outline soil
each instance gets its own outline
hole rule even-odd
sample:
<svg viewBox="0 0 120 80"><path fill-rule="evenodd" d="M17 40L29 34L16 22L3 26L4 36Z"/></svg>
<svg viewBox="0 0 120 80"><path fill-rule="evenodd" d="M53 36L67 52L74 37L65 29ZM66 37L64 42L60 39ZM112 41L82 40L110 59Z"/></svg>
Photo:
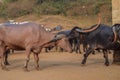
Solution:
<svg viewBox="0 0 120 80"><path fill-rule="evenodd" d="M94 55L91 54L88 59L86 65L84 66L81 65L81 61L83 58L83 54L70 53L66 52L52 52L46 53L42 52L39 56L40 60L40 62L39 62L41 70L37 71L34 66L35 65L33 56L31 53L31 59L29 63L29 72L25 72L23 69L23 67L25 60L25 52L17 52L17 51L14 53L9 55L9 61L11 65L7 66L10 70L11 71L4 71L0 69L0 80L120 80L120 66L112 64L113 58L113 54L109 54L110 66L106 67L104 64L104 60L103 55L102 53L97 53Z"/></svg>

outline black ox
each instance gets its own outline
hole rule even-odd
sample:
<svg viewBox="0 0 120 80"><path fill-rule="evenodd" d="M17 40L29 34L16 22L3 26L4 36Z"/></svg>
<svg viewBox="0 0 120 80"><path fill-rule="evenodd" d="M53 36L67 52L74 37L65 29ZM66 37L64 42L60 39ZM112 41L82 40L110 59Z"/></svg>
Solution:
<svg viewBox="0 0 120 80"><path fill-rule="evenodd" d="M74 27L71 32L71 34L74 32L78 32L79 34L86 35L85 41L89 46L86 51L84 55L84 59L82 60L82 64L85 64L88 56L89 56L89 54L93 52L93 51L97 49L108 50L120 50L120 42L119 44L120 36L120 24L116 24L111 27L103 24L98 23L100 24L95 25L88 29L82 29L78 27ZM106 66L110 66L109 65L108 55L107 52L104 52L105 64Z"/></svg>

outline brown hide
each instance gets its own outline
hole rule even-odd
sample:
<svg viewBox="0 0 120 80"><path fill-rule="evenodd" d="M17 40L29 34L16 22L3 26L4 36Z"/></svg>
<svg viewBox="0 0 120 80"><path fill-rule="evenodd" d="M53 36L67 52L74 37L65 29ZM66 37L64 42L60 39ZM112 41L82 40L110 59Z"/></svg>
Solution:
<svg viewBox="0 0 120 80"><path fill-rule="evenodd" d="M14 25L12 24L8 25L4 25L0 27L0 41L2 41L6 44L5 45L13 49L18 50L26 49L28 47L42 47L40 46L44 47L42 45L48 42L54 38L55 34L53 34L44 30L41 26L35 23L29 23L31 22L24 24L14 24ZM64 45L63 43L62 45Z"/></svg>
<svg viewBox="0 0 120 80"><path fill-rule="evenodd" d="M34 58L36 62L36 69L39 69L39 60L38 53L40 53L42 48L48 46L53 45L57 45L62 48L70 52L72 51L70 44L67 38L65 37L55 37L55 34L54 34L50 32L48 32L38 24L29 22L30 23L20 24L9 24L5 25L7 24L0 25L0 51L1 61L1 65L2 69L5 69L6 71L6 68L4 64L4 57L6 56L4 56L6 49L7 48L17 50L26 50L26 61L24 67L25 70L28 71L27 67L28 65L28 63L30 59L30 52L32 51L34 54Z"/></svg>

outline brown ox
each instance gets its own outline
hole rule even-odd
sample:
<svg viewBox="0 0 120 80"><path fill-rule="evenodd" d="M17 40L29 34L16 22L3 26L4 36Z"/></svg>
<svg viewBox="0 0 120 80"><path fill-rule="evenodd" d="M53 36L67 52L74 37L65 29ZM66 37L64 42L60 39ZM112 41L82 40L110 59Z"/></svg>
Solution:
<svg viewBox="0 0 120 80"><path fill-rule="evenodd" d="M7 48L15 50L25 50L26 56L26 61L24 67L24 68L27 72L28 68L26 67L28 67L28 63L30 59L30 53L33 52L34 54L34 58L36 62L36 69L39 69L39 63L38 65L39 59L38 55L41 51L41 49L47 46L53 45L52 46L56 45L70 52L72 51L71 48L71 47L68 41L67 37L63 36L65 37L59 35L55 36L56 35L49 32L45 31L46 30L42 28L41 25L35 23L29 22L28 23L20 24L1 24L0 27L0 51L1 63L2 69L6 70L6 66L4 64L4 55Z"/></svg>

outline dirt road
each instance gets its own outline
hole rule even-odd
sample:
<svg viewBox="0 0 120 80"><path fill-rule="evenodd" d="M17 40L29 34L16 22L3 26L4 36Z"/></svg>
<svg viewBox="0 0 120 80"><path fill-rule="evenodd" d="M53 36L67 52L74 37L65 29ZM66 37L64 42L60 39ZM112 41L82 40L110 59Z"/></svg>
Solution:
<svg viewBox="0 0 120 80"><path fill-rule="evenodd" d="M86 66L81 66L81 64L80 64L83 57L83 55L79 54L71 53L63 52L65 53L54 52L46 53L42 53L39 55L40 59L40 62L39 62L41 69L40 71L36 71L34 67L34 61L32 53L31 55L31 59L29 64L29 68L30 72L24 72L22 68L25 61L25 56L24 52L15 52L14 54L10 54L9 61L11 65L7 67L11 70L9 71L2 71L0 68L0 80L120 80L120 65L112 65L112 54L109 54L110 64L109 68L103 65L104 63L103 55L101 53L94 55L90 55L87 62Z"/></svg>

